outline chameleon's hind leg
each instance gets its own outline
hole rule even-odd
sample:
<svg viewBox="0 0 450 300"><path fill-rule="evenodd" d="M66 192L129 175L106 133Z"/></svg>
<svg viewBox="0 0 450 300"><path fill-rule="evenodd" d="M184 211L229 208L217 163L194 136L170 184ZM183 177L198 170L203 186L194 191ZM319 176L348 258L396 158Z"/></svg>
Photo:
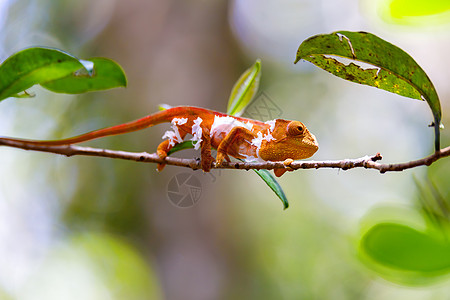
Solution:
<svg viewBox="0 0 450 300"><path fill-rule="evenodd" d="M203 171L208 172L210 171L212 163L214 159L211 154L211 140L210 136L209 129L205 127L202 127L201 155L201 166ZM170 140L166 140L160 144L157 149L157 155L163 159L167 157L168 152L175 146L171 144ZM157 166L158 171L162 171L165 166L165 163L159 163ZM188 132L182 131L180 129L180 136L183 140Z"/></svg>
<svg viewBox="0 0 450 300"><path fill-rule="evenodd" d="M158 156L162 159L164 159L168 156L168 152L178 143L176 141L175 144L172 144L170 139L168 139L159 144L159 145L156 152ZM164 168L166 164L164 163L158 163L157 165L157 169L158 171L162 171ZM180 130L180 135L181 139L185 139L184 138L187 134L187 132Z"/></svg>

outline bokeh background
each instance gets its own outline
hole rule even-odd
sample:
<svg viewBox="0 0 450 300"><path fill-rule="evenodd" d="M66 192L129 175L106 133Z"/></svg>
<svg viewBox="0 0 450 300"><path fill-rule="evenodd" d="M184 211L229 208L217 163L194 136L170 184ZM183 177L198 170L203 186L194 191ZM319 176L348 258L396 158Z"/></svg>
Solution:
<svg viewBox="0 0 450 300"><path fill-rule="evenodd" d="M382 175L372 170L307 170L286 174L279 180L290 201L290 208L284 212L278 199L252 171L214 171L209 174L169 166L161 173L156 172L155 165L90 157L63 157L2 147L0 159L0 299L390 299L449 299L450 285L445 279L411 286L390 282L358 258L358 241L361 229L373 209L380 206L413 209L419 193L414 180L431 177L444 197L450 197L449 162L443 160L428 170L424 168ZM135 119L156 111L159 104L201 106L225 112L230 90L240 74L258 58L262 59L262 80L260 90L280 109L282 118L302 120L319 139L320 148L314 160L354 158L382 152L385 162L400 162L422 157L433 152L432 117L426 103L343 81L305 62L293 64L297 48L301 42L312 35L340 30L369 31L404 49L426 70L440 95L446 125L450 98L450 18L448 1L354 0L132 0L128 1L108 0L0 0L0 61L24 47L42 45L60 48L83 58L100 56L112 58L122 65L128 77L128 88L75 96L51 93L38 87L31 88L37 97L29 99L7 99L0 104L0 135L39 139L62 138ZM155 151L167 126L161 125L145 131L88 142L90 146L133 151ZM180 209L170 202L167 196L169 180L182 173L195 177L201 183L201 195L195 206ZM450 143L448 131L443 130L442 146ZM200 154L188 151L180 155L191 157ZM189 188L181 187L180 193L189 193Z"/></svg>

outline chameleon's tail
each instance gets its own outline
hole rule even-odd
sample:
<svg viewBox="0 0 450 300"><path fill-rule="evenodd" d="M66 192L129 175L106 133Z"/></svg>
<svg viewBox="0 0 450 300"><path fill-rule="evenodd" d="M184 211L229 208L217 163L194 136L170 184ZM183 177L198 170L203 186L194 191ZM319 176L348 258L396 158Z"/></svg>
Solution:
<svg viewBox="0 0 450 300"><path fill-rule="evenodd" d="M139 130L146 128L165 122L169 122L179 114L179 107L175 107L149 115L140 119L126 123L93 131L73 137L67 139L43 141L19 139L7 138L2 138L3 140L7 140L19 142L24 142L31 144L53 146L59 146L80 143L102 137L121 134Z"/></svg>

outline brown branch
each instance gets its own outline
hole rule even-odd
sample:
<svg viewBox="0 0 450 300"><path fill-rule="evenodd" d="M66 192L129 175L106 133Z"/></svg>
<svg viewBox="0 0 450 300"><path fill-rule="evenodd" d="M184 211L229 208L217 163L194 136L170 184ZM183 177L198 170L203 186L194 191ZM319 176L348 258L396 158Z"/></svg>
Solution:
<svg viewBox="0 0 450 300"><path fill-rule="evenodd" d="M392 164L382 164L378 162L383 157L378 153L372 156L367 156L355 159L320 161L287 161L254 163L240 162L225 162L219 166L213 165L212 168L239 169L265 169L269 170L283 168L287 168L288 170L305 169L334 168L345 170L362 167L365 168L378 170L382 173L390 171L400 171L421 166L428 166L441 158L450 156L450 147L446 147L429 156L416 160L402 163ZM28 150L46 152L69 156L79 155L105 157L151 163L160 163L191 168L195 170L201 168L200 160L169 157L162 159L155 153L139 152L129 152L78 146L74 145L56 146L36 145L25 142L13 141L0 138L0 145L18 148Z"/></svg>

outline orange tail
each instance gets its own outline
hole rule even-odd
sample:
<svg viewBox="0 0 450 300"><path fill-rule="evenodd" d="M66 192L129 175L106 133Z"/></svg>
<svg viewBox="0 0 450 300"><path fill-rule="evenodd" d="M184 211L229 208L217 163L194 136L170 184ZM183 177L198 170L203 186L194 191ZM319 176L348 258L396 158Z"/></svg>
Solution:
<svg viewBox="0 0 450 300"><path fill-rule="evenodd" d="M189 114L197 114L208 110L192 107L175 107L152 114L137 120L122 124L97 130L93 131L77 136L65 139L58 140L42 141L21 139L1 138L5 140L24 142L31 144L54 146L59 146L79 143L98 138L103 137L131 132L143 129L165 122L170 122L173 118Z"/></svg>

